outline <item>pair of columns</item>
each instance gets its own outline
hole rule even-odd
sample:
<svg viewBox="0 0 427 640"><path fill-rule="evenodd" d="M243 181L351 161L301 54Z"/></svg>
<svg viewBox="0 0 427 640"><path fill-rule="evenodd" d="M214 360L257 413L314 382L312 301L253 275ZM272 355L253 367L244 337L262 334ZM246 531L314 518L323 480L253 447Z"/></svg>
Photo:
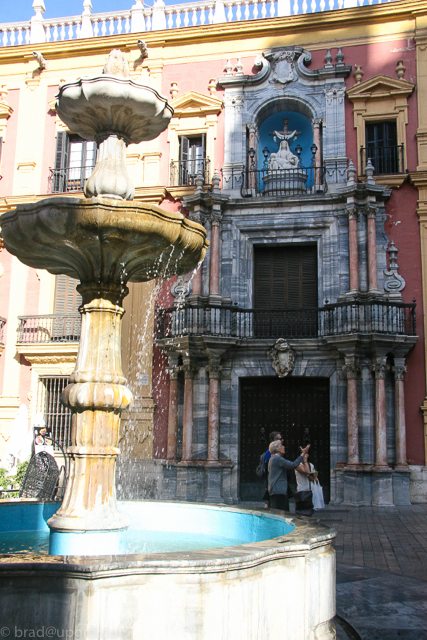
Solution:
<svg viewBox="0 0 427 640"><path fill-rule="evenodd" d="M194 370L188 363L181 367L173 367L169 370L170 374L169 402L167 453L167 459L175 460L177 456L178 403L178 372L183 369L185 377L184 388L183 429L182 461L189 462L193 459L192 454L193 419L193 380ZM208 423L208 450L207 461L212 462L218 461L219 453L219 382L221 367L217 364L210 364L207 368L209 375L209 400Z"/></svg>
<svg viewBox="0 0 427 640"><path fill-rule="evenodd" d="M387 453L387 439L385 377L387 367L385 358L377 358L372 367L375 377L375 467L384 469L388 468ZM357 380L360 373L360 367L353 362L347 362L344 367L347 375L348 446L348 466L356 466L360 464L359 452L357 388ZM395 383L395 427L396 449L396 468L407 468L406 449L406 434L404 396L404 375L407 369L402 362L392 367Z"/></svg>
<svg viewBox="0 0 427 640"><path fill-rule="evenodd" d="M376 241L376 215L378 211L378 207L368 204L365 209L367 217L368 270L368 292L378 292L377 258ZM357 226L358 210L356 206L352 206L347 208L349 219L349 245L350 291L355 292L359 290L359 276L358 253Z"/></svg>
<svg viewBox="0 0 427 640"><path fill-rule="evenodd" d="M210 215L211 223L210 254L210 267L209 290L209 294L219 296L219 265L220 243L220 229L221 211L215 211ZM193 279L193 294L198 295L202 295L202 271L203 265L200 265Z"/></svg>

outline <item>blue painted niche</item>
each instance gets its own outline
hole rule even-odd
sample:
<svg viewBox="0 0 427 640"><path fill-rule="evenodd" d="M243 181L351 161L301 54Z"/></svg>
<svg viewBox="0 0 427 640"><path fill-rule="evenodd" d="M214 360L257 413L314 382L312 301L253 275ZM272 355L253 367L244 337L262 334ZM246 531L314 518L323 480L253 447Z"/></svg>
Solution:
<svg viewBox="0 0 427 640"><path fill-rule="evenodd" d="M279 147L279 141L274 142L273 136L268 133L275 131L283 131L284 127L283 122L286 117L289 121L288 126L288 131L298 130L302 132L295 140L295 136L290 143L290 149L296 156L295 147L299 145L302 147L301 164L305 167L310 166L312 161L312 155L310 147L313 143L313 137L312 124L310 119L302 114L291 111L287 111L274 114L268 117L259 127L259 146L257 156L258 169L263 169L264 161L263 149L267 147L270 153L274 153L278 151Z"/></svg>

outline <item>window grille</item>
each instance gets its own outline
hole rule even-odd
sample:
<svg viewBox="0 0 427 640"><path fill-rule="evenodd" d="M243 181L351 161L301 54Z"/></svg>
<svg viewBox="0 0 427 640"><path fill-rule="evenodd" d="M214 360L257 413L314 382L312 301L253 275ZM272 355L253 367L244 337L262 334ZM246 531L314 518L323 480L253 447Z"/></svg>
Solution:
<svg viewBox="0 0 427 640"><path fill-rule="evenodd" d="M67 377L42 377L39 379L38 400L37 405L39 411L43 414L46 426L52 432L52 436L65 450L71 444L71 411L61 403L61 393L67 385L69 381ZM55 450L61 450L55 444Z"/></svg>

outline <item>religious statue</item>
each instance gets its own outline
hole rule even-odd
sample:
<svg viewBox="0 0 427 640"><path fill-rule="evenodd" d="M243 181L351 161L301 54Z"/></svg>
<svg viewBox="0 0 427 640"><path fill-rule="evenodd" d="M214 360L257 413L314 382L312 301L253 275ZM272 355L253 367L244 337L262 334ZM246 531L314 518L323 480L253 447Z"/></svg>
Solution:
<svg viewBox="0 0 427 640"><path fill-rule="evenodd" d="M268 163L268 171L287 169L293 169L298 168L299 160L297 156L290 151L289 142L293 138L302 133L296 130L289 132L288 129L288 124L289 120L287 118L283 120L284 127L283 131L279 131L275 130L269 134L272 135L275 142L280 141L279 148L277 152L270 155Z"/></svg>

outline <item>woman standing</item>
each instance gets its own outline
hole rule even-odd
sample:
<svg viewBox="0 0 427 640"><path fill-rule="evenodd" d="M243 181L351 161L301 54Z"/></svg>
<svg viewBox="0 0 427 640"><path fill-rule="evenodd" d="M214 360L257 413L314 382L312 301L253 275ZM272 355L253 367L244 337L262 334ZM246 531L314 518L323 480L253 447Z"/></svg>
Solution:
<svg viewBox="0 0 427 640"><path fill-rule="evenodd" d="M303 461L303 457L311 446L309 445L303 449L300 446L301 454L293 463L283 457L285 453L285 447L281 441L276 440L270 444L269 449L271 456L269 463L268 486L268 490L270 497L270 508L275 509L279 509L289 511L289 500L287 494L287 469L296 469Z"/></svg>

